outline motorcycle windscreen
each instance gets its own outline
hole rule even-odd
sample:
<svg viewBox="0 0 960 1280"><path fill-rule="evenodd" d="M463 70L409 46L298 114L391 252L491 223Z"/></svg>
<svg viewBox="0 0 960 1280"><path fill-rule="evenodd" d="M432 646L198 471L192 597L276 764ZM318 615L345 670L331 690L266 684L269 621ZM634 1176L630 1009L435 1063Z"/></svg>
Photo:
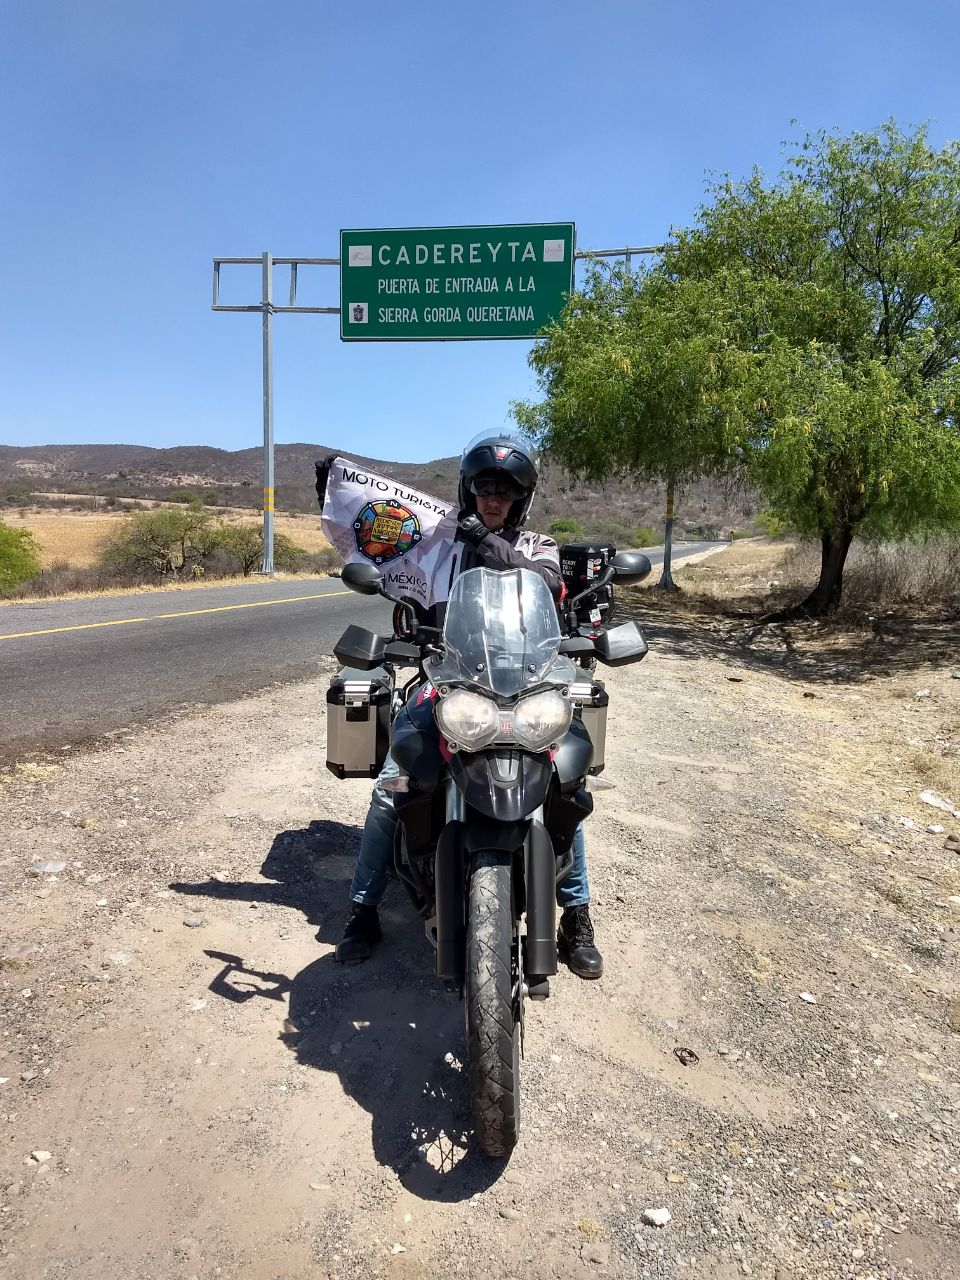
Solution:
<svg viewBox="0 0 960 1280"><path fill-rule="evenodd" d="M551 592L543 578L529 569L500 571L478 568L465 571L455 581L447 605L443 637L446 654L440 668L430 674L435 685L445 678L465 680L502 698L516 697L525 686L538 682L557 658L561 636L558 615Z"/></svg>

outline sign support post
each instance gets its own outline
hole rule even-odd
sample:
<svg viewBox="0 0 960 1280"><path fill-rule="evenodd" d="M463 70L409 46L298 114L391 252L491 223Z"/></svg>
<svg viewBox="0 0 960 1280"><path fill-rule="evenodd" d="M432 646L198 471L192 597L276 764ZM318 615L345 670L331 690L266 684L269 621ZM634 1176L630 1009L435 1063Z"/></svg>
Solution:
<svg viewBox="0 0 960 1280"><path fill-rule="evenodd" d="M274 574L274 524L275 502L273 385L272 352L272 316L281 313L340 314L338 307L297 306L296 294L298 265L340 266L340 258L275 258L265 250L260 257L227 257L214 259L213 292L212 310L216 311L257 312L262 313L263 347L262 359L263 379L263 425L264 447L263 470L263 553L260 572L267 575ZM259 265L261 269L261 301L257 304L233 305L219 303L220 269L223 264L238 265ZM275 306L272 300L272 284L273 268L278 265L290 266L289 306Z"/></svg>
<svg viewBox="0 0 960 1280"><path fill-rule="evenodd" d="M262 314L263 336L263 418L264 440L263 481L263 554L260 572L266 575L274 574L274 438L272 347L271 319L272 315L272 257L266 250L262 256Z"/></svg>

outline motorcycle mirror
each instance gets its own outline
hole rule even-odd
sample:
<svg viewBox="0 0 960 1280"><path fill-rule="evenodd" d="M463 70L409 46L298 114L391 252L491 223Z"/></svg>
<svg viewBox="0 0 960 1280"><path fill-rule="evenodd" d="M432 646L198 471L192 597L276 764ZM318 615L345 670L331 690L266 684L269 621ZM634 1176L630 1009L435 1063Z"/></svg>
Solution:
<svg viewBox="0 0 960 1280"><path fill-rule="evenodd" d="M642 581L651 574L652 566L647 555L637 552L624 551L617 554L611 561L611 566L616 574L616 581L623 585L633 585Z"/></svg>
<svg viewBox="0 0 960 1280"><path fill-rule="evenodd" d="M367 595L380 594L382 587L381 575L374 565L364 562L347 562L341 572L341 579L348 588L358 593Z"/></svg>

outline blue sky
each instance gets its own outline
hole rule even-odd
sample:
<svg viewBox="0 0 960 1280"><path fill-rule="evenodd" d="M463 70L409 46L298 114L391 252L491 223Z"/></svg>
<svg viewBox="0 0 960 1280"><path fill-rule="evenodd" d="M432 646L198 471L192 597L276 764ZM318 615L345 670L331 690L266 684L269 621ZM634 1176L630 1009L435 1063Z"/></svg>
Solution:
<svg viewBox="0 0 960 1280"><path fill-rule="evenodd" d="M893 114L904 126L929 120L934 143L957 136L960 11L952 0L762 3L488 0L483 4L222 0L8 0L0 9L0 228L2 267L0 443L17 444L92 442L249 447L262 441L260 317L210 311L213 256L336 256L340 227L392 227L574 220L581 249L654 242L693 219L708 174L779 168L781 142L805 130L872 128ZM525 342L340 344L336 317L299 315L275 320L275 437L402 461L449 455L479 430L508 424L509 401L534 394ZM336 269L314 268L301 273L301 301L337 305ZM223 301L259 300L258 268L224 268Z"/></svg>

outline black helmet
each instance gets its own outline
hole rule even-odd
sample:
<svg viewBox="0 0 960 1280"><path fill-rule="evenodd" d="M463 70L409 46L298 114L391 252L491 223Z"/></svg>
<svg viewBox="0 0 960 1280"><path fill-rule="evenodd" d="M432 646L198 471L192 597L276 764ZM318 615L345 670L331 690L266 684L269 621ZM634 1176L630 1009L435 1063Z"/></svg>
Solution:
<svg viewBox="0 0 960 1280"><path fill-rule="evenodd" d="M538 477L537 466L531 449L517 438L506 433L483 432L468 443L462 455L460 467L458 497L461 509L476 512L476 496L472 487L475 482L486 478L512 481L519 495L511 507L506 524L520 528L530 512Z"/></svg>

